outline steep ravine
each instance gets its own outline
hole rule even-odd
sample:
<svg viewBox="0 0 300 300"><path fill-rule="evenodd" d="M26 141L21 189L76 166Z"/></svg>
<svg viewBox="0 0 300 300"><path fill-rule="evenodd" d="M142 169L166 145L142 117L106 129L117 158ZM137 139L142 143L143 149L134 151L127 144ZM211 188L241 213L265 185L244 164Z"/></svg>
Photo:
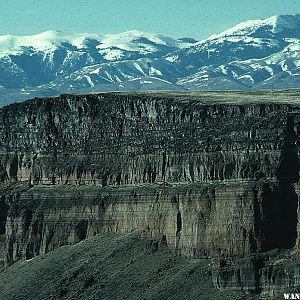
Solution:
<svg viewBox="0 0 300 300"><path fill-rule="evenodd" d="M19 260L45 254L63 245L73 244L102 232L127 233L138 228L143 230L143 238L153 241L154 245L167 247L178 255L193 258L210 258L214 285L220 289L236 289L266 297L272 297L285 289L297 289L300 283L299 254L299 229L298 199L300 192L298 150L300 123L300 107L297 91L283 92L263 93L149 94L64 95L58 98L38 99L8 106L0 110L0 209L0 254L7 267Z"/></svg>

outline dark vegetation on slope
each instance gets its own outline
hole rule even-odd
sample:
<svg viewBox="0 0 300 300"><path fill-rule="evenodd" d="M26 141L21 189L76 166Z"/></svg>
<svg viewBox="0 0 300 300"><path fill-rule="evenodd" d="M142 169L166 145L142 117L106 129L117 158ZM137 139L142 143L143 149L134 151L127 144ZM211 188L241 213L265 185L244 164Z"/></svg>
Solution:
<svg viewBox="0 0 300 300"><path fill-rule="evenodd" d="M33 299L110 299L150 299L156 300L163 299L221 299L245 299L242 294L231 292L220 292L214 288L211 279L211 273L208 261L204 260L188 260L175 256L165 249L159 249L154 242L139 240L140 232L136 231L128 235L101 234L75 245L59 248L43 257L36 257L30 260L18 262L0 274L0 299L10 300Z"/></svg>

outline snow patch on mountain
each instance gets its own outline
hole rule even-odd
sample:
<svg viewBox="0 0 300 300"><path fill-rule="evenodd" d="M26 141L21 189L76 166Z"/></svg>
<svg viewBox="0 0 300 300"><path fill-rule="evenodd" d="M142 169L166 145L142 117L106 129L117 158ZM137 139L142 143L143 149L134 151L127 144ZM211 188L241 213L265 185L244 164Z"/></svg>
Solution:
<svg viewBox="0 0 300 300"><path fill-rule="evenodd" d="M295 35L299 35L300 23L300 14L296 15L281 15L273 16L269 18L265 19L254 20L250 20L242 22L227 30L218 34L212 35L209 40L218 39L222 37L239 36L248 36L252 37L269 36L271 32L273 35L284 32L289 32L289 33L293 32Z"/></svg>

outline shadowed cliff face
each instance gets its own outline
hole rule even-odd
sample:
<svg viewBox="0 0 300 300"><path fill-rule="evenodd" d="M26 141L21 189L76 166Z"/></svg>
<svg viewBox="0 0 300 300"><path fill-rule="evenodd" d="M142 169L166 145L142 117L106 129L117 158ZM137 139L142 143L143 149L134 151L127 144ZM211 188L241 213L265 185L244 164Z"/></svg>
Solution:
<svg viewBox="0 0 300 300"><path fill-rule="evenodd" d="M2 196L0 199L0 235L1 235L5 234L6 230L5 229L6 224L7 214L9 207L6 203L5 198L5 196Z"/></svg>
<svg viewBox="0 0 300 300"><path fill-rule="evenodd" d="M295 247L297 241L298 209L298 196L294 186L299 180L299 162L297 140L297 135L295 131L294 115L288 115L286 123L281 148L281 153L279 163L275 173L277 177L277 184L270 184L264 180L259 179L255 184L254 195L254 232L256 237L251 245L251 252L265 252L276 249L291 249ZM254 293L261 294L268 297L276 295L276 291L299 286L300 281L299 270L299 253L291 255L290 252L283 252L279 260L278 253L270 253L255 255L243 262L235 261L232 266L216 271L214 275L215 285L220 289L225 289L230 288L247 290Z"/></svg>
<svg viewBox="0 0 300 300"><path fill-rule="evenodd" d="M261 203L257 205L256 210L260 205L261 213L261 217L259 217L260 212L256 212L257 216L257 231L261 230L263 235L261 247L263 251L266 251L277 248L284 249L292 248L295 246L297 237L297 222L298 196L295 191L293 184L298 182L299 178L299 164L297 140L297 136L295 132L294 116L288 116L284 133L284 137L282 142L280 159L278 167L275 172L278 181L272 190L266 185L262 188Z"/></svg>

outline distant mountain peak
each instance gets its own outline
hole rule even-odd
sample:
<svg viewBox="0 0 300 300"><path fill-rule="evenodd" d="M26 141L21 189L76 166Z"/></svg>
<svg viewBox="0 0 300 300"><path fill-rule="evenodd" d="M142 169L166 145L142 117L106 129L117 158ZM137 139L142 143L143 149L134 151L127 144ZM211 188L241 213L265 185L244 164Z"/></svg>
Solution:
<svg viewBox="0 0 300 300"><path fill-rule="evenodd" d="M267 37L272 37L277 34L278 35L284 35L284 37L300 37L300 14L296 14L294 15L278 15L274 16L264 19L248 20L240 23L225 31L218 34L213 35L208 39L214 39L223 37L236 36L249 36L262 38ZM286 36L290 34L292 36Z"/></svg>
<svg viewBox="0 0 300 300"><path fill-rule="evenodd" d="M152 36L156 35L156 34L148 32L143 31L136 29L132 29L134 30L130 30L122 33L116 34L114 35L134 36Z"/></svg>
<svg viewBox="0 0 300 300"><path fill-rule="evenodd" d="M100 49L115 47L130 51L138 51L139 47L135 46L138 44L158 45L169 47L183 47L190 43L189 42L174 39L166 36L145 32L138 30L133 30L117 34L104 34L70 33L54 30L50 30L41 33L29 36L20 36L8 35L0 36L0 56L19 53L21 52L23 48L33 48L39 51L44 51L53 50L65 43L67 43L80 49L86 47L86 40L94 40L101 44Z"/></svg>
<svg viewBox="0 0 300 300"><path fill-rule="evenodd" d="M176 90L185 89L196 90L278 88L291 88L300 86L300 14L296 15L279 15L265 19L245 21L219 34L214 35L207 39L199 41L189 38L176 39L162 35L136 30L115 34L68 33L55 30L51 30L30 36L18 36L8 35L0 36L0 104L41 96L57 95L63 93L105 91L144 90Z"/></svg>
<svg viewBox="0 0 300 300"><path fill-rule="evenodd" d="M296 14L294 15L280 15L274 16L270 18L269 19L273 21L273 27L275 32L280 32L280 31L289 29L290 30L298 30L300 27L300 14Z"/></svg>

